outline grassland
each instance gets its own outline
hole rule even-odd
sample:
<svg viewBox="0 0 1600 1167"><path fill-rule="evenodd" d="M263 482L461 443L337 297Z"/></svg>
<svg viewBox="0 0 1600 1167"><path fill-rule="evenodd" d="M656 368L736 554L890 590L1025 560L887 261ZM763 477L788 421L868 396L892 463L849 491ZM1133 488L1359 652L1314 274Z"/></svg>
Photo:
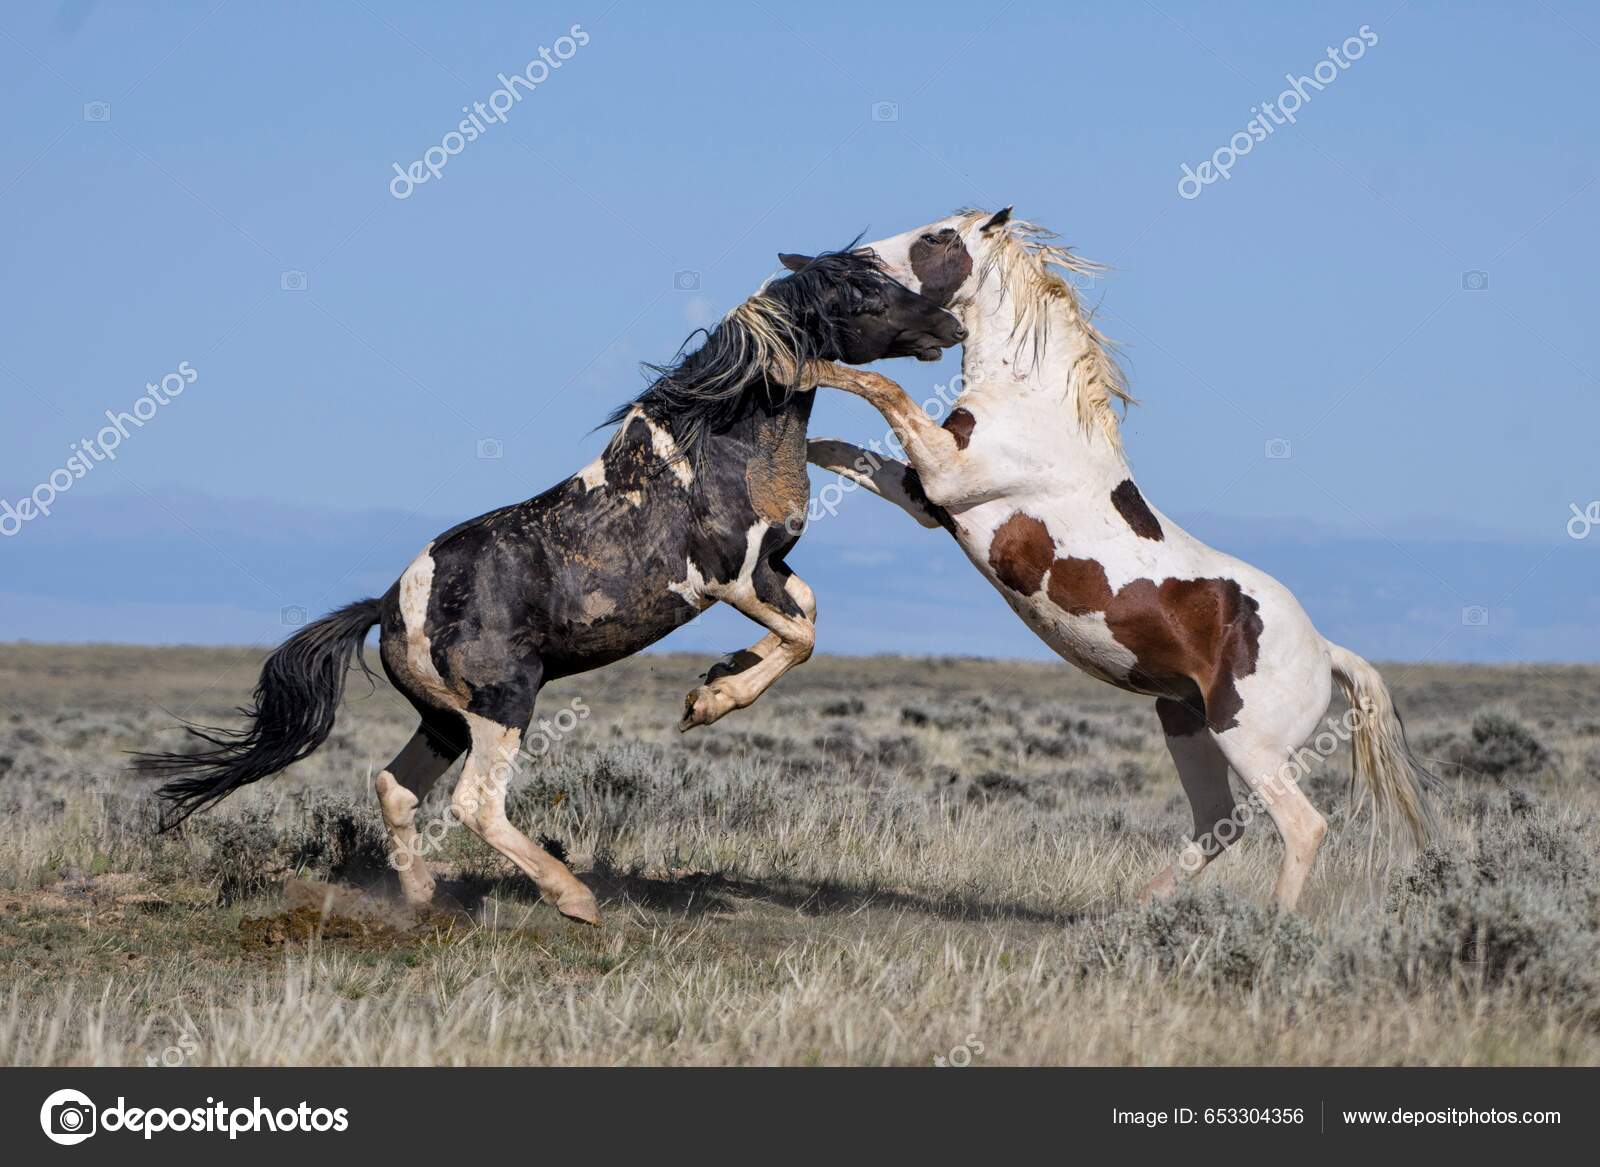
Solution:
<svg viewBox="0 0 1600 1167"><path fill-rule="evenodd" d="M1352 819L1346 756L1331 758L1307 782L1333 827L1298 916L1265 910L1280 845L1262 823L1176 903L1141 909L1134 898L1190 826L1151 708L1059 666L959 659L815 658L754 707L686 737L674 731L682 695L709 661L650 655L547 689L542 717L580 701L588 712L513 786L511 817L531 835L557 840L603 901L603 930L562 922L506 864L462 828L441 832L439 908L418 917L395 905L370 780L410 733L409 711L392 691L355 678L335 735L315 757L172 834L156 836L148 785L126 775L124 751L174 743L172 715L224 723L253 684L257 653L220 650L0 646L0 798L8 840L0 855L0 1063L32 1064L925 1064L938 1057L976 1064L1593 1064L1600 1060L1600 669L1386 666L1415 743L1443 777L1444 838L1422 855L1371 864L1365 815ZM443 817L450 774L423 813Z"/></svg>

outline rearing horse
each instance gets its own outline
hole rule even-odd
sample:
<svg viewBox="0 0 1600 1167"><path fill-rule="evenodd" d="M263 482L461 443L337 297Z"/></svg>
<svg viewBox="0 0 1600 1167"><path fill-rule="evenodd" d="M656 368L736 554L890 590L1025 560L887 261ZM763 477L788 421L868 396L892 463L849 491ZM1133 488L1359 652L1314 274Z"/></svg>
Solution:
<svg viewBox="0 0 1600 1167"><path fill-rule="evenodd" d="M456 817L524 871L564 916L598 924L596 899L565 865L512 826L505 814L506 781L543 684L636 654L721 600L768 629L762 641L712 669L687 699L683 728L707 724L748 703L813 651L813 592L783 561L801 531L808 497L806 430L818 376L849 385L856 371L816 362L864 362L907 355L930 360L966 335L953 314L890 279L870 257L848 251L826 254L773 282L727 315L696 350L663 368L643 394L610 418L620 426L602 454L580 472L534 498L473 518L443 533L426 546L383 597L357 601L303 628L264 661L246 730L189 729L208 747L196 754L141 754L140 767L172 776L160 789L174 822L309 755L331 732L348 669L373 625L381 625L381 666L421 716L415 736L375 780L383 817L404 864L395 863L408 901L431 900L434 878L417 856L416 809L437 780L465 752L468 758L451 800Z"/></svg>
<svg viewBox="0 0 1600 1167"><path fill-rule="evenodd" d="M1097 268L1049 242L1048 232L1010 217L1010 208L996 214L967 211L869 246L896 280L951 308L970 332L963 354L963 391L941 427L891 381L868 372L846 387L882 411L910 459L909 466L830 439L810 442L810 459L898 503L927 527L944 526L1029 627L1066 660L1119 688L1151 696L1193 812L1195 836L1175 862L1147 885L1146 895L1168 896L1238 835L1229 765L1270 814L1286 845L1274 895L1281 906L1295 906L1327 824L1288 773L1328 706L1335 680L1358 713L1352 736L1355 764L1380 810L1395 811L1420 841L1432 828L1425 773L1408 750L1388 689L1369 662L1320 636L1291 592L1268 574L1201 543L1144 501L1122 453L1115 403L1129 401L1120 368L1058 269L1093 272Z"/></svg>

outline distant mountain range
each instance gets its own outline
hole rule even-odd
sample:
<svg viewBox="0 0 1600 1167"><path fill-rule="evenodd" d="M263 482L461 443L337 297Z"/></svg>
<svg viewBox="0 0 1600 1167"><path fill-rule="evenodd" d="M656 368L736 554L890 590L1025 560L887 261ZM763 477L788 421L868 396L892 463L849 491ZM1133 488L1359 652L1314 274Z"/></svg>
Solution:
<svg viewBox="0 0 1600 1167"><path fill-rule="evenodd" d="M275 643L299 622L353 598L381 594L421 547L456 518L304 506L165 492L115 497L73 496L0 543L0 640L161 643ZM1198 536L1273 573L1295 592L1325 635L1375 660L1486 661L1600 661L1600 530L1591 539L1520 540L1441 524L1386 531L1351 531L1313 522L1231 519L1175 512L1175 517ZM952 654L1009 657L1049 656L942 531L926 531L883 503L859 493L846 498L838 514L816 519L790 561L819 595L819 651L840 653ZM737 614L717 608L664 642L664 647L722 652L754 642L758 630Z"/></svg>

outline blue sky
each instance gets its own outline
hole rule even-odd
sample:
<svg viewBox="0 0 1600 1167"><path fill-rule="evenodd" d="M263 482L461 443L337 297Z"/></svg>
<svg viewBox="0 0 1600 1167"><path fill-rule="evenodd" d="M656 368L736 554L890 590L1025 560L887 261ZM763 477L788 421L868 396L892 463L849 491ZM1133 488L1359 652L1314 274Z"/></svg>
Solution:
<svg viewBox="0 0 1600 1167"><path fill-rule="evenodd" d="M1123 340L1139 406L1128 417L1126 444L1148 498L1305 590L1318 624L1369 655L1600 660L1592 540L1569 539L1570 507L1596 500L1597 244L1600 13L1583 5L1002 4L970 5L537 3L66 3L9 4L0 16L2 257L0 497L15 503L73 456L72 447L186 361L197 379L16 535L0 539L0 637L270 641L286 607L342 602L352 586L382 588L433 528L541 490L588 460L604 438L590 431L686 334L747 295L774 269L774 254L896 232L966 205L1010 204L1116 272L1087 291L1107 332ZM937 629L955 608L982 605L986 638L959 651L1038 652L956 551L860 495L794 554L801 573L823 579L823 649L947 652ZM1178 179L1363 25L1377 42L1196 199L1179 197ZM495 124L399 201L389 181L430 147L576 24L587 39ZM812 433L877 437L884 424L859 403L832 395L820 403ZM956 372L956 361L885 366L911 389L927 389ZM736 616L673 641L730 648L750 638ZM318 554L250 559L251 548L292 548L298 533Z"/></svg>

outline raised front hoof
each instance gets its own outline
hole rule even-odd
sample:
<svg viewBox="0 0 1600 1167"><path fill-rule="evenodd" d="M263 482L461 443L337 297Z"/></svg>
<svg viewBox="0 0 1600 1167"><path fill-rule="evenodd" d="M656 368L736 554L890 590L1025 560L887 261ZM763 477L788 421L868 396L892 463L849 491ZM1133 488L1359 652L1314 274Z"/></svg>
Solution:
<svg viewBox="0 0 1600 1167"><path fill-rule="evenodd" d="M556 900L554 906L566 918L589 925L600 927L602 922L597 902L590 890L579 883L561 894Z"/></svg>
<svg viewBox="0 0 1600 1167"><path fill-rule="evenodd" d="M685 714L679 724L680 732L711 724L723 717L735 707L733 699L714 686L700 686L685 696Z"/></svg>

